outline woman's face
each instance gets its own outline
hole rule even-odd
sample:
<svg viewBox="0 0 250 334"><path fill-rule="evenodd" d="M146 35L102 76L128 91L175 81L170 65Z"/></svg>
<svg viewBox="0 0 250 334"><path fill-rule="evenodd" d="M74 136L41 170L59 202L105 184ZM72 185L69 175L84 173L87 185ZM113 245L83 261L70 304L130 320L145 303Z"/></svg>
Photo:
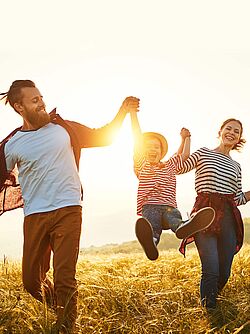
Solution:
<svg viewBox="0 0 250 334"><path fill-rule="evenodd" d="M229 147L231 149L238 143L241 137L242 129L240 123L239 123L236 121L230 121L220 130L219 134L221 143L225 146Z"/></svg>
<svg viewBox="0 0 250 334"><path fill-rule="evenodd" d="M145 139L145 143L144 152L146 158L150 163L155 164L159 162L161 158L161 145L160 141L156 138L152 138Z"/></svg>

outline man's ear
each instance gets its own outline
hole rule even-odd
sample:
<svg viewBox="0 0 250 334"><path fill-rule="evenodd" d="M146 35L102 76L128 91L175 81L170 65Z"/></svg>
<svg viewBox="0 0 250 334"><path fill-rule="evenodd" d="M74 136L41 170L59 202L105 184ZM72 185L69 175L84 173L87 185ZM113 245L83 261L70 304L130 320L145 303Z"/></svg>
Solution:
<svg viewBox="0 0 250 334"><path fill-rule="evenodd" d="M14 104L14 108L17 113L22 114L23 109L23 105L22 107L21 103L17 102L15 103Z"/></svg>

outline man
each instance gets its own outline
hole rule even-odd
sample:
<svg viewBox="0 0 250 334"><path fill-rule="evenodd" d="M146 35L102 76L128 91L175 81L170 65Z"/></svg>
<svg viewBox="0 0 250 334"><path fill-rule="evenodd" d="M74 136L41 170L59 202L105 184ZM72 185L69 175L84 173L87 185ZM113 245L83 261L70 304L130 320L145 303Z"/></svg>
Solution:
<svg viewBox="0 0 250 334"><path fill-rule="evenodd" d="M1 94L5 100L23 119L23 125L15 130L2 141L0 148L0 214L18 207L24 207L24 238L22 272L24 288L41 302L45 297L47 302L56 308L57 316L56 329L64 333L73 333L77 314L77 286L75 277L82 218L81 201L81 185L78 173L81 147L97 147L111 144L115 133L121 126L127 112L138 110L139 100L133 97L126 98L114 119L104 127L96 129L91 129L78 123L70 121L65 121L54 111L48 114L41 94L32 81L28 80L16 80L12 84L8 92ZM51 250L53 254L54 283L50 281L46 275L49 269Z"/></svg>

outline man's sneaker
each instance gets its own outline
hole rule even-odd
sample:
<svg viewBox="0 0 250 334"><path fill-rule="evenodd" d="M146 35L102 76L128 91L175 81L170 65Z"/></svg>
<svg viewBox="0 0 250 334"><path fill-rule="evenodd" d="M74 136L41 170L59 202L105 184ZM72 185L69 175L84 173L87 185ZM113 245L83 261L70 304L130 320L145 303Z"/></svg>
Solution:
<svg viewBox="0 0 250 334"><path fill-rule="evenodd" d="M196 233L209 227L212 223L214 219L215 215L215 211L213 208L209 207L205 207L196 212L188 221L184 222L179 226L175 232L176 233L176 237L180 239L185 239L190 236Z"/></svg>
<svg viewBox="0 0 250 334"><path fill-rule="evenodd" d="M158 250L154 242L153 237L153 231L151 226L149 222L144 218L139 218L136 222L135 228L135 232L138 239L138 240L143 248L147 257L151 260L155 260L157 259L159 255Z"/></svg>

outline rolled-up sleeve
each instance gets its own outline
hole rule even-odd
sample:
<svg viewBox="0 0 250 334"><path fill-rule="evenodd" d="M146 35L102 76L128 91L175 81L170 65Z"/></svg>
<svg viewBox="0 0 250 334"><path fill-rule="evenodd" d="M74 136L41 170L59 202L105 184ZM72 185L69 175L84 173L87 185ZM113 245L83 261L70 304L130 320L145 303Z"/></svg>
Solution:
<svg viewBox="0 0 250 334"><path fill-rule="evenodd" d="M237 181L237 186L238 190L234 198L234 200L237 206L244 205L247 203L247 199L243 191L242 190L242 182L241 167L239 170L239 173Z"/></svg>

